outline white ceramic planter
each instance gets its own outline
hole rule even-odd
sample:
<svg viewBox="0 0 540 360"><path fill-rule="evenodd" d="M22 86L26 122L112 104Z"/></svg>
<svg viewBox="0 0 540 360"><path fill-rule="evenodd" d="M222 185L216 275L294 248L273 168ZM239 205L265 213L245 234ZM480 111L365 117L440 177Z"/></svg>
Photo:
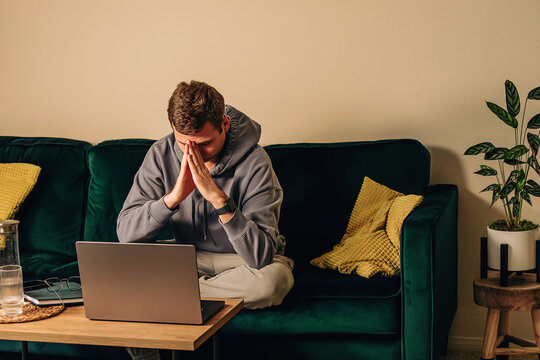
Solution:
<svg viewBox="0 0 540 360"><path fill-rule="evenodd" d="M524 271L536 268L536 261L535 257L536 251L536 244L535 242L538 238L538 229L525 231L500 231L487 228L488 236L488 267L494 269L500 270L500 244L508 244L508 271Z"/></svg>

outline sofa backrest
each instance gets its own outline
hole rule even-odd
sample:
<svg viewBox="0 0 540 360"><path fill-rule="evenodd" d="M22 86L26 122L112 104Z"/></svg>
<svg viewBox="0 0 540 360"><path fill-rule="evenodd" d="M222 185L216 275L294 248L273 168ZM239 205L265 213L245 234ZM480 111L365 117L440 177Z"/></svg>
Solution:
<svg viewBox="0 0 540 360"><path fill-rule="evenodd" d="M286 255L294 259L296 272L310 267L309 261L331 250L341 239L345 232L349 217L360 190L365 176L388 187L406 194L422 194L428 188L430 173L430 156L428 151L419 141L404 139L366 142L350 142L344 143L272 145L265 148L271 158L273 166L284 192L284 199L281 210L280 231L286 238Z"/></svg>
<svg viewBox="0 0 540 360"><path fill-rule="evenodd" d="M118 242L116 230L117 217L132 185L135 175L143 161L148 150L155 140L143 139L122 139L120 140L111 140L100 143L90 149L88 155L88 165L90 174L88 190L88 201L86 219L83 238L87 241L99 241ZM174 237L171 229L167 226L158 234L158 239L170 239Z"/></svg>
<svg viewBox="0 0 540 360"><path fill-rule="evenodd" d="M141 139L124 139L105 141L91 148L88 154L88 163L90 174L88 193L88 199L87 212L84 233L84 240L91 241L119 241L116 232L116 220L133 182L134 176L141 165L147 151L155 140Z"/></svg>
<svg viewBox="0 0 540 360"><path fill-rule="evenodd" d="M15 218L21 220L20 235L20 250L53 252L71 256L75 255L74 243L81 239L95 241L117 241L116 219L133 181L134 176L154 140L140 139L110 140L92 147L89 143L69 139L0 137L0 162L23 162L35 164L43 168L36 186ZM284 192L280 223L280 230L287 242L286 254L295 260L297 271L308 267L309 260L330 250L339 242L345 231L349 216L365 176L396 190L406 193L423 193L429 184L430 159L428 150L417 141L405 139L346 143L270 145L265 148L269 155ZM171 229L164 229L159 238L172 238Z"/></svg>
<svg viewBox="0 0 540 360"><path fill-rule="evenodd" d="M402 193L423 193L429 184L430 156L426 148L417 141L404 139L367 142L350 142L346 143L270 145L265 148L269 155L284 192L284 198L280 221L280 230L287 240L286 254L295 260L297 272L308 267L309 260L330 250L340 241L346 229L348 219L361 187L364 175ZM84 236L84 240L103 241L117 241L116 228L116 218L131 187L133 178L153 140L126 139L103 142L90 149L88 159L90 178L88 193L88 208ZM160 238L172 238L172 233L166 228Z"/></svg>
<svg viewBox="0 0 540 360"><path fill-rule="evenodd" d="M75 256L75 242L81 238L86 204L86 186L88 171L86 164L86 155L92 144L82 141L54 138L0 137L0 163L9 163L18 162L35 164L41 167L41 172L34 188L21 207L15 218L20 221L19 232L19 244L21 253L27 251L57 253L70 256Z"/></svg>

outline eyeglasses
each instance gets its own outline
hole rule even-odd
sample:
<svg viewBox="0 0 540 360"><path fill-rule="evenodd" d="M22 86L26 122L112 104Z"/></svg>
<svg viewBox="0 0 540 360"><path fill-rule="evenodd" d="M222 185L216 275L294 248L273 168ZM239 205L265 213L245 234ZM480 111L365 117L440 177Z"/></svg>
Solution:
<svg viewBox="0 0 540 360"><path fill-rule="evenodd" d="M67 278L51 277L44 280L37 280L29 282L24 284L24 289L27 290L36 289L46 287L48 291L52 292L56 292L63 288L65 283L68 289L74 291L81 289L81 282L79 276L72 276Z"/></svg>
<svg viewBox="0 0 540 360"><path fill-rule="evenodd" d="M58 291L63 288L65 283L69 290L75 291L81 289L81 282L79 276L72 276L68 278L63 278L53 277L45 279L44 281L48 286L48 291Z"/></svg>

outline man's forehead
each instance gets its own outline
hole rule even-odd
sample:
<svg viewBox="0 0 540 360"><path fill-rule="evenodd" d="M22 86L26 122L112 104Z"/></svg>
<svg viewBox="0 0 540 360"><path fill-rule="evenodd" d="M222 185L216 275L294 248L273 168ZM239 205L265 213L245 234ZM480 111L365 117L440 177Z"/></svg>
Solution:
<svg viewBox="0 0 540 360"><path fill-rule="evenodd" d="M197 133L195 134L189 135L185 135L180 133L176 131L174 131L174 135L176 140L181 143L183 144L187 143L188 139L198 144L213 140L212 136L205 136Z"/></svg>
<svg viewBox="0 0 540 360"><path fill-rule="evenodd" d="M179 132L172 126L173 130L176 140L182 143L186 143L189 140L193 141L198 144L200 143L209 142L213 140L218 137L219 137L220 133L209 120L204 125L201 130L196 133L189 135L183 134Z"/></svg>

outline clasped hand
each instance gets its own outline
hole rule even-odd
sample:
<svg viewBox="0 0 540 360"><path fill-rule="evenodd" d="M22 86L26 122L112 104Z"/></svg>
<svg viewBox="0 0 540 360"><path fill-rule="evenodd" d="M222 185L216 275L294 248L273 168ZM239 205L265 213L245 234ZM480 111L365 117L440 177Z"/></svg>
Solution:
<svg viewBox="0 0 540 360"><path fill-rule="evenodd" d="M175 185L172 191L164 197L164 201L167 207L171 209L175 208L182 201L196 188L206 200L212 203L215 208L219 208L225 205L227 198L226 194L216 185L207 168L202 157L197 144L189 140L186 144L183 158L181 164L181 169Z"/></svg>

